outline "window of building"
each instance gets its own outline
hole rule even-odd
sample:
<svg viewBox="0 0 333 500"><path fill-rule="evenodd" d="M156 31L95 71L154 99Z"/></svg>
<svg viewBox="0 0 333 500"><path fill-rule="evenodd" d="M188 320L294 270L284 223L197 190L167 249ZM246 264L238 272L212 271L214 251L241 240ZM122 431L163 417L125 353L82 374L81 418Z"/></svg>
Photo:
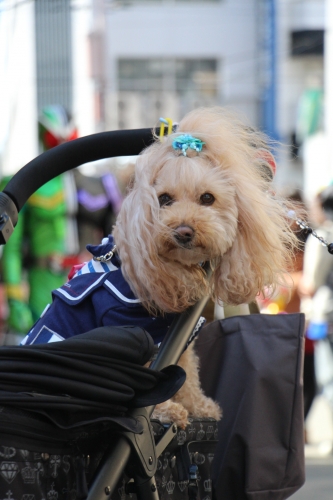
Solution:
<svg viewBox="0 0 333 500"><path fill-rule="evenodd" d="M153 126L160 116L167 116L177 121L187 112L195 107L213 105L217 104L218 98L218 61L214 59L119 59L118 64L118 128L133 128L133 122L137 126ZM139 114L141 118L137 119Z"/></svg>
<svg viewBox="0 0 333 500"><path fill-rule="evenodd" d="M291 56L301 56L316 55L323 56L324 52L324 30L306 30L293 31L291 34Z"/></svg>

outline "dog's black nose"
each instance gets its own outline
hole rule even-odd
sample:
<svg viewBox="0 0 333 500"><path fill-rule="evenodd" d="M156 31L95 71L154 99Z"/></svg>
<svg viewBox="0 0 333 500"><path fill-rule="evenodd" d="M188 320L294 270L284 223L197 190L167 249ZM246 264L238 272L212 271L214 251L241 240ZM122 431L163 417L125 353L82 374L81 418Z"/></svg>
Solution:
<svg viewBox="0 0 333 500"><path fill-rule="evenodd" d="M187 244L191 242L193 238L194 234L194 230L189 226L178 226L175 230L175 239L181 244Z"/></svg>

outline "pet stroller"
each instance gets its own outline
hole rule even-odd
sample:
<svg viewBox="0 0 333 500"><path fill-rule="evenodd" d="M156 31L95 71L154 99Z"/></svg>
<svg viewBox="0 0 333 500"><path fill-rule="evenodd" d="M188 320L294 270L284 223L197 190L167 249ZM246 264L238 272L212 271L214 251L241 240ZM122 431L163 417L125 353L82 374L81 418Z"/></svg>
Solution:
<svg viewBox="0 0 333 500"><path fill-rule="evenodd" d="M268 440L263 445L257 437L264 434L261 417L274 418L274 409L264 412L263 406L269 407L266 390L258 390L258 378L254 376L256 389L249 400L245 387L249 382L248 372L227 363L237 354L238 346L243 345L244 359L249 359L244 350L259 352L266 368L261 374L264 388L267 384L267 364L271 364L270 349L253 349L240 339L250 333L255 335L263 329L271 328L269 319L262 326L261 315L254 315L247 319L229 318L223 328L220 322L214 323L210 346L216 354L219 345L219 359L212 376L202 378L208 394L228 404L227 425L219 428L222 438L217 439L217 422L193 421L186 431L178 431L175 425L164 426L150 420L154 405L160 396L159 377L136 397L136 406L119 416L117 404L113 406L115 415L105 421L98 416L98 401L90 418L62 420L62 411L74 405L84 413L88 408L64 393L48 396L46 390L28 392L19 372L29 366L32 382L46 379L45 366L36 379L34 369L40 359L46 363L55 355L55 362L65 359L67 368L79 362L94 359L91 341L96 338L102 341L102 349L108 352L104 339L114 336L125 339L114 357L126 351L126 344L144 332L129 330L89 332L70 341L63 341L59 354L59 346L46 348L8 347L0 349L3 376L0 380L1 428L2 443L0 474L5 481L5 487L1 493L8 498L30 500L46 497L50 500L65 498L96 500L135 498L139 500L156 500L165 498L238 500L252 498L283 500L298 489L304 482L301 399L302 316L296 315L274 321L275 337L289 346L277 363L283 366L284 374L269 373L269 377L277 380L277 391L287 389L281 398L283 423L277 418L272 432L265 435ZM6 243L17 222L19 212L31 194L53 177L87 162L110 157L136 155L153 141L151 129L99 133L64 144L42 154L19 171L7 185L0 197L2 245ZM189 340L206 302L204 298L180 316L169 329L150 371L164 374L164 400L183 382L183 374L174 367ZM128 358L126 353L122 360L132 378L143 381L137 359ZM202 354L202 371L208 373L211 361ZM288 359L292 379L287 379L284 359ZM19 477L23 488L15 492L12 486ZM140 365L149 351L149 338L147 349L140 353ZM199 342L199 355L206 352L204 342ZM269 471L265 464L276 464L276 469ZM18 372L18 377L8 377L8 372ZM65 477L71 467L75 476ZM220 359L225 359L224 368L220 369ZM20 465L13 457L21 454ZM216 475L211 475L211 462ZM253 373L260 372L257 365ZM77 447L77 453L73 452L73 445ZM82 357L77 359L77 349Z"/></svg>

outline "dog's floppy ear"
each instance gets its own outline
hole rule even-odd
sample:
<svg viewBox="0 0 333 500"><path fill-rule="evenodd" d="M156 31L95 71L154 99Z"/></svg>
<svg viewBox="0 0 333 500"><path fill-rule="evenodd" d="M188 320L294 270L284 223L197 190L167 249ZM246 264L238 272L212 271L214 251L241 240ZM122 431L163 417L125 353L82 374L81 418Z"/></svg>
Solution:
<svg viewBox="0 0 333 500"><path fill-rule="evenodd" d="M113 232L120 257L123 263L123 270L133 276L141 273L140 265L143 261L147 262L151 262L153 257L156 253L152 220L154 216L153 212L157 209L156 195L154 190L148 183L141 179L139 187L136 181L131 191L124 200L114 228Z"/></svg>
<svg viewBox="0 0 333 500"><path fill-rule="evenodd" d="M267 286L274 288L277 284L284 284L284 275L290 268L297 239L291 230L285 207L273 196L253 185L248 190L249 196L238 197L238 228L235 240L231 248L222 257L213 274L213 282L215 296L226 303L233 304L249 303Z"/></svg>
<svg viewBox="0 0 333 500"><path fill-rule="evenodd" d="M162 280L168 281L167 271L161 268L161 263L156 246L156 231L160 231L159 210L159 204L154 186L155 168L146 168L145 166L149 160L151 152L155 150L155 146L151 146L138 162L136 170L136 179L131 191L123 202L113 232L118 253L122 263L122 273L136 295L147 308L152 302L152 289L159 290L163 285Z"/></svg>

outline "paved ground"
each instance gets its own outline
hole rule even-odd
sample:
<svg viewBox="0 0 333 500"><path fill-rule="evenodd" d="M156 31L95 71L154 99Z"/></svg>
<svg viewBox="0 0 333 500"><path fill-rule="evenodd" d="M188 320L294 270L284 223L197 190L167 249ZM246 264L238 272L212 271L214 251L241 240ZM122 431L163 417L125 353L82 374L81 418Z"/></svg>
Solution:
<svg viewBox="0 0 333 500"><path fill-rule="evenodd" d="M304 486L290 498L293 500L333 500L333 456L325 458L307 459L306 462L306 481Z"/></svg>
<svg viewBox="0 0 333 500"><path fill-rule="evenodd" d="M307 431L309 444L305 446L306 466L306 481L304 486L290 498L293 500L333 500L333 419L326 401L321 397L317 397L315 400L307 421Z"/></svg>

